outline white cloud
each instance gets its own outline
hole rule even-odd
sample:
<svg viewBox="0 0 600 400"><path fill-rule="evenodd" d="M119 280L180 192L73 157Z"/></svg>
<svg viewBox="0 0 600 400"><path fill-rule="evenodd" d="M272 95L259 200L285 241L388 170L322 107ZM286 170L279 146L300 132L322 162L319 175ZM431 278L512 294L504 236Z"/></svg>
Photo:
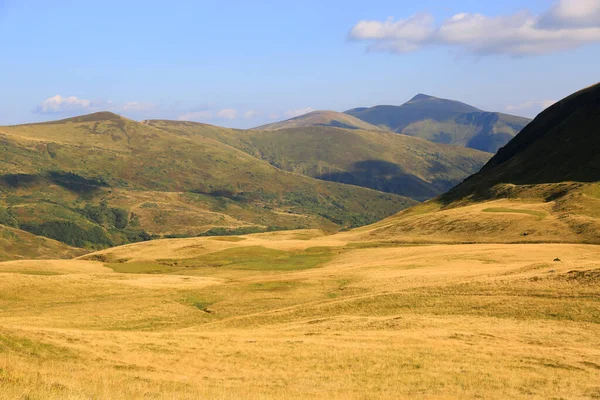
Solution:
<svg viewBox="0 0 600 400"><path fill-rule="evenodd" d="M271 120L276 120L280 118L280 116L279 115L275 113L272 113L268 115L268 118Z"/></svg>
<svg viewBox="0 0 600 400"><path fill-rule="evenodd" d="M553 6L541 17L539 25L545 27L564 27L596 27L600 26L600 0L561 0L555 2Z"/></svg>
<svg viewBox="0 0 600 400"><path fill-rule="evenodd" d="M284 113L286 117L291 118L292 118L309 113L315 111L315 109L311 107L307 107L305 108L289 110Z"/></svg>
<svg viewBox="0 0 600 400"><path fill-rule="evenodd" d="M35 112L42 113L55 113L72 112L89 111L92 107L92 103L90 100L80 99L74 96L67 97L63 97L60 95L56 95L45 100L35 108Z"/></svg>
<svg viewBox="0 0 600 400"><path fill-rule="evenodd" d="M600 0L557 0L549 10L538 17L527 11L505 16L486 16L481 14L461 13L455 15L436 27L433 15L421 14L394 22L393 18L382 21L361 21L353 27L349 35L350 39L372 41L369 50L402 53L415 51L427 45L442 45L453 46L468 52L479 54L507 54L515 56L542 54L578 47L587 43L600 43Z"/></svg>
<svg viewBox="0 0 600 400"><path fill-rule="evenodd" d="M256 117L260 115L261 114L257 111L253 110L249 110L244 113L244 118L249 119L255 118Z"/></svg>
<svg viewBox="0 0 600 400"><path fill-rule="evenodd" d="M178 120L183 121L205 120L209 120L213 118L213 113L210 111L203 110L205 111L199 111L191 112L183 114L178 117Z"/></svg>
<svg viewBox="0 0 600 400"><path fill-rule="evenodd" d="M135 101L131 102L127 102L121 107L123 111L127 112L128 111L148 111L153 110L157 107L153 104L149 103L143 103Z"/></svg>
<svg viewBox="0 0 600 400"><path fill-rule="evenodd" d="M231 120L236 119L238 114L237 110L233 109L224 109L217 112L216 115L217 118L229 119Z"/></svg>

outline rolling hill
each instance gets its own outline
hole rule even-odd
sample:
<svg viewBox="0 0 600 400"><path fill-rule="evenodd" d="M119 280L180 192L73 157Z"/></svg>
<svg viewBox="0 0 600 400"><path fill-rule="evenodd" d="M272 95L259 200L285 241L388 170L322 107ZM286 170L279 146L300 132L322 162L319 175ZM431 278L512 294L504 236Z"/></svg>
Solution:
<svg viewBox="0 0 600 400"><path fill-rule="evenodd" d="M165 236L185 236L234 232L238 233L306 227L333 230L370 223L414 204L413 200L354 186L322 181L284 171L239 150L206 136L177 134L123 118L112 113L97 113L65 120L0 128L0 150L4 154L0 164L0 213L22 230L59 240L71 246L94 249Z"/></svg>
<svg viewBox="0 0 600 400"><path fill-rule="evenodd" d="M360 236L383 239L396 238L409 241L474 242L571 242L600 243L600 83L576 93L560 101L543 112L490 160L479 172L442 196L368 227L358 229L353 233Z"/></svg>
<svg viewBox="0 0 600 400"><path fill-rule="evenodd" d="M383 105L370 108L358 108L349 110L345 113L383 129L421 138L435 142L456 145L494 153L505 144L530 122L530 119L494 112L487 112L457 101L442 99L422 94L419 94L406 103L400 106Z"/></svg>
<svg viewBox="0 0 600 400"><path fill-rule="evenodd" d="M376 126L372 125L350 115L333 111L315 111L283 121L264 125L254 128L256 130L269 131L283 129L307 127L318 126L333 127L349 129L355 129L381 131L382 129Z"/></svg>
<svg viewBox="0 0 600 400"><path fill-rule="evenodd" d="M151 126L177 134L208 137L239 149L253 156L267 161L278 168L324 180L356 185L405 196L420 201L432 198L448 190L479 169L490 158L491 154L455 146L434 143L417 138L386 132L380 132L320 126L311 126L270 131L217 129L208 125L155 120L146 122Z"/></svg>

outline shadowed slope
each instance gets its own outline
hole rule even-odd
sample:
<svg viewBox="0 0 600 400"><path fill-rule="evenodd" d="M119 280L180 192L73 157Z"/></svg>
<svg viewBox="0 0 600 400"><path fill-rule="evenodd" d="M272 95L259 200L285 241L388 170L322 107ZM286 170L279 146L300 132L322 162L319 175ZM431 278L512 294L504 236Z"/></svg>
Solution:
<svg viewBox="0 0 600 400"><path fill-rule="evenodd" d="M499 151L480 171L453 191L450 196L459 196L482 192L500 183L521 185L566 182L564 181L595 182L600 181L600 83L574 94L558 102L543 112L515 138Z"/></svg>

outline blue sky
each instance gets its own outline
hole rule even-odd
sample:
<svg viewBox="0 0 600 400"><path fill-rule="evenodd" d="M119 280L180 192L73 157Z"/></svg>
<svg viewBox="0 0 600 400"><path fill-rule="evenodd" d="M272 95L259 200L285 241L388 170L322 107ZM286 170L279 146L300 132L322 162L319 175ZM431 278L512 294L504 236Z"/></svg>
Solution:
<svg viewBox="0 0 600 400"><path fill-rule="evenodd" d="M545 106L581 88L597 82L600 59L600 0L471 1L331 0L293 2L281 1L128 1L0 0L0 125L56 119L106 109L137 119L155 118L186 119L233 127L250 127L315 109L345 110L353 107L403 103L419 92L463 101L484 109L533 116Z"/></svg>

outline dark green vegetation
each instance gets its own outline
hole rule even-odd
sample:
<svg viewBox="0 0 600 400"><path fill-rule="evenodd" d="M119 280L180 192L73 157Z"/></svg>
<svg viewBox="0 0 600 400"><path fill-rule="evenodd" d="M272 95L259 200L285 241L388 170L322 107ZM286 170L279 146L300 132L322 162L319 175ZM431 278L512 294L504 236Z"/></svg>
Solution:
<svg viewBox="0 0 600 400"><path fill-rule="evenodd" d="M460 102L420 94L401 106L377 106L370 108L358 108L346 111L346 113L368 123L384 129L429 140L435 142L462 146L493 153L505 144L531 121L525 118L493 112L486 112Z"/></svg>
<svg viewBox="0 0 600 400"><path fill-rule="evenodd" d="M539 184L559 184L565 182L591 183L600 181L600 83L576 93L560 101L543 112L516 137L496 154L481 170L442 198L445 202L465 197L490 198L499 195L495 187L502 184L518 185L527 191ZM557 200L568 196L572 185L555 185L556 190L547 196L547 201ZM586 189L592 197L595 190L593 186Z"/></svg>
<svg viewBox="0 0 600 400"><path fill-rule="evenodd" d="M208 137L243 151L248 154L266 161L278 168L324 180L366 187L412 198L419 201L432 198L448 190L476 171L492 156L488 153L447 145L433 143L425 140L387 132L380 132L319 126L311 126L270 131L243 131L220 129L197 123L182 123L170 121L147 121L150 125L176 133ZM287 195L291 202L299 204L310 204L314 202L310 193L295 192ZM361 225L362 221L358 220L354 225ZM335 221L338 217L330 216Z"/></svg>
<svg viewBox="0 0 600 400"><path fill-rule="evenodd" d="M175 237L231 233L235 234L283 229L316 228L332 231L371 223L412 205L414 201L407 198L358 187L323 181L284 171L260 159L212 138L219 132L235 132L217 127L203 126L207 134L186 131L188 124L173 122L168 129L129 120L110 113L97 113L80 117L53 122L0 128L0 224L58 240L69 245L89 249L96 249L170 235ZM9 245L3 242L3 252Z"/></svg>

